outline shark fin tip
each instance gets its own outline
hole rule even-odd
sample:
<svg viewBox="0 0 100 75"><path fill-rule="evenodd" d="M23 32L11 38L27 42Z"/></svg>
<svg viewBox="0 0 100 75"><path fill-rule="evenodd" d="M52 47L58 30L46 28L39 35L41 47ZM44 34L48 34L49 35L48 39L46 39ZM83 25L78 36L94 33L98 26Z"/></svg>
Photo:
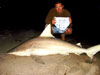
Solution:
<svg viewBox="0 0 100 75"><path fill-rule="evenodd" d="M48 25L47 25L41 34L40 37L53 37L54 39L54 37L51 33L51 24L50 24Z"/></svg>

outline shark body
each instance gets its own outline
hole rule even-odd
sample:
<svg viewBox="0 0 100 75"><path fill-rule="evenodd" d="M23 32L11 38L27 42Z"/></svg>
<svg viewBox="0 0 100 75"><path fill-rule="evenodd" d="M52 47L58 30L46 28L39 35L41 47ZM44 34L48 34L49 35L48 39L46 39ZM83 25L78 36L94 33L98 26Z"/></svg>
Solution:
<svg viewBox="0 0 100 75"><path fill-rule="evenodd" d="M100 44L87 49L78 47L75 45L71 44L67 42L65 42L61 40L55 38L51 33L51 27L52 26L48 25L41 34L40 36L34 39L28 41L23 44L17 48L12 52L11 52L7 54L11 54L21 56L27 56L36 55L41 56L52 55L56 54L69 55L69 53L73 53L77 55L79 55L83 53L85 53L92 59L95 54L100 51Z"/></svg>

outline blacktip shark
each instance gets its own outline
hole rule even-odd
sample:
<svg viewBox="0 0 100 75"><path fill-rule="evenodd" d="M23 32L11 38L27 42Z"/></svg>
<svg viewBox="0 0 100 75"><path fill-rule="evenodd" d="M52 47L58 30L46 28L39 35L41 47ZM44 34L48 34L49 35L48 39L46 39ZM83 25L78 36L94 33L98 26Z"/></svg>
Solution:
<svg viewBox="0 0 100 75"><path fill-rule="evenodd" d="M9 53L7 54L11 54L19 56L28 56L35 55L40 56L53 55L58 54L65 55L69 55L71 53L75 53L73 54L79 55L83 53L86 53L92 60L93 58L93 57L96 53L100 51L100 44L86 49L85 48L81 48L77 46L61 40L55 38L51 33L51 25L49 24L44 30L39 37L38 37L34 39L32 39L26 42L20 46L13 50L15 51Z"/></svg>

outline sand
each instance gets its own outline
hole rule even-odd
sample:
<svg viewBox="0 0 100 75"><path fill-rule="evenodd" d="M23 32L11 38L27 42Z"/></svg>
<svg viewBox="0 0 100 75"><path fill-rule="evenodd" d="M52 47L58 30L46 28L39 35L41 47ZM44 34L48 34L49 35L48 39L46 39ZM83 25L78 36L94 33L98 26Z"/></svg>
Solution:
<svg viewBox="0 0 100 75"><path fill-rule="evenodd" d="M83 55L79 56L75 55L76 54L71 54L67 56L59 55L41 56L43 57L38 56L22 57L10 55L5 54L1 54L0 57L0 75L100 75L99 70L98 63L96 58L94 58L92 62L90 61L89 57Z"/></svg>

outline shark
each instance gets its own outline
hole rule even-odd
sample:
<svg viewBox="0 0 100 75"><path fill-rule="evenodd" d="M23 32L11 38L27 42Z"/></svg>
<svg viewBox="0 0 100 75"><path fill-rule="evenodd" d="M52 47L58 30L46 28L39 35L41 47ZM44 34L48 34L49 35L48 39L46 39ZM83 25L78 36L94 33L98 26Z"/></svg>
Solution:
<svg viewBox="0 0 100 75"><path fill-rule="evenodd" d="M93 56L100 51L100 44L99 44L95 46L93 46L89 48L82 48L68 42L63 41L54 37L51 33L51 26L50 24L48 25L47 26L40 35L39 37L35 38L32 39L24 43L18 47L13 50L13 52L9 52L8 54L10 54L20 56L29 56L34 55L41 56L54 55L58 54L65 55L70 55L68 54L73 53L77 55L82 55L80 54L86 53L88 57L89 55L90 59L93 59Z"/></svg>

